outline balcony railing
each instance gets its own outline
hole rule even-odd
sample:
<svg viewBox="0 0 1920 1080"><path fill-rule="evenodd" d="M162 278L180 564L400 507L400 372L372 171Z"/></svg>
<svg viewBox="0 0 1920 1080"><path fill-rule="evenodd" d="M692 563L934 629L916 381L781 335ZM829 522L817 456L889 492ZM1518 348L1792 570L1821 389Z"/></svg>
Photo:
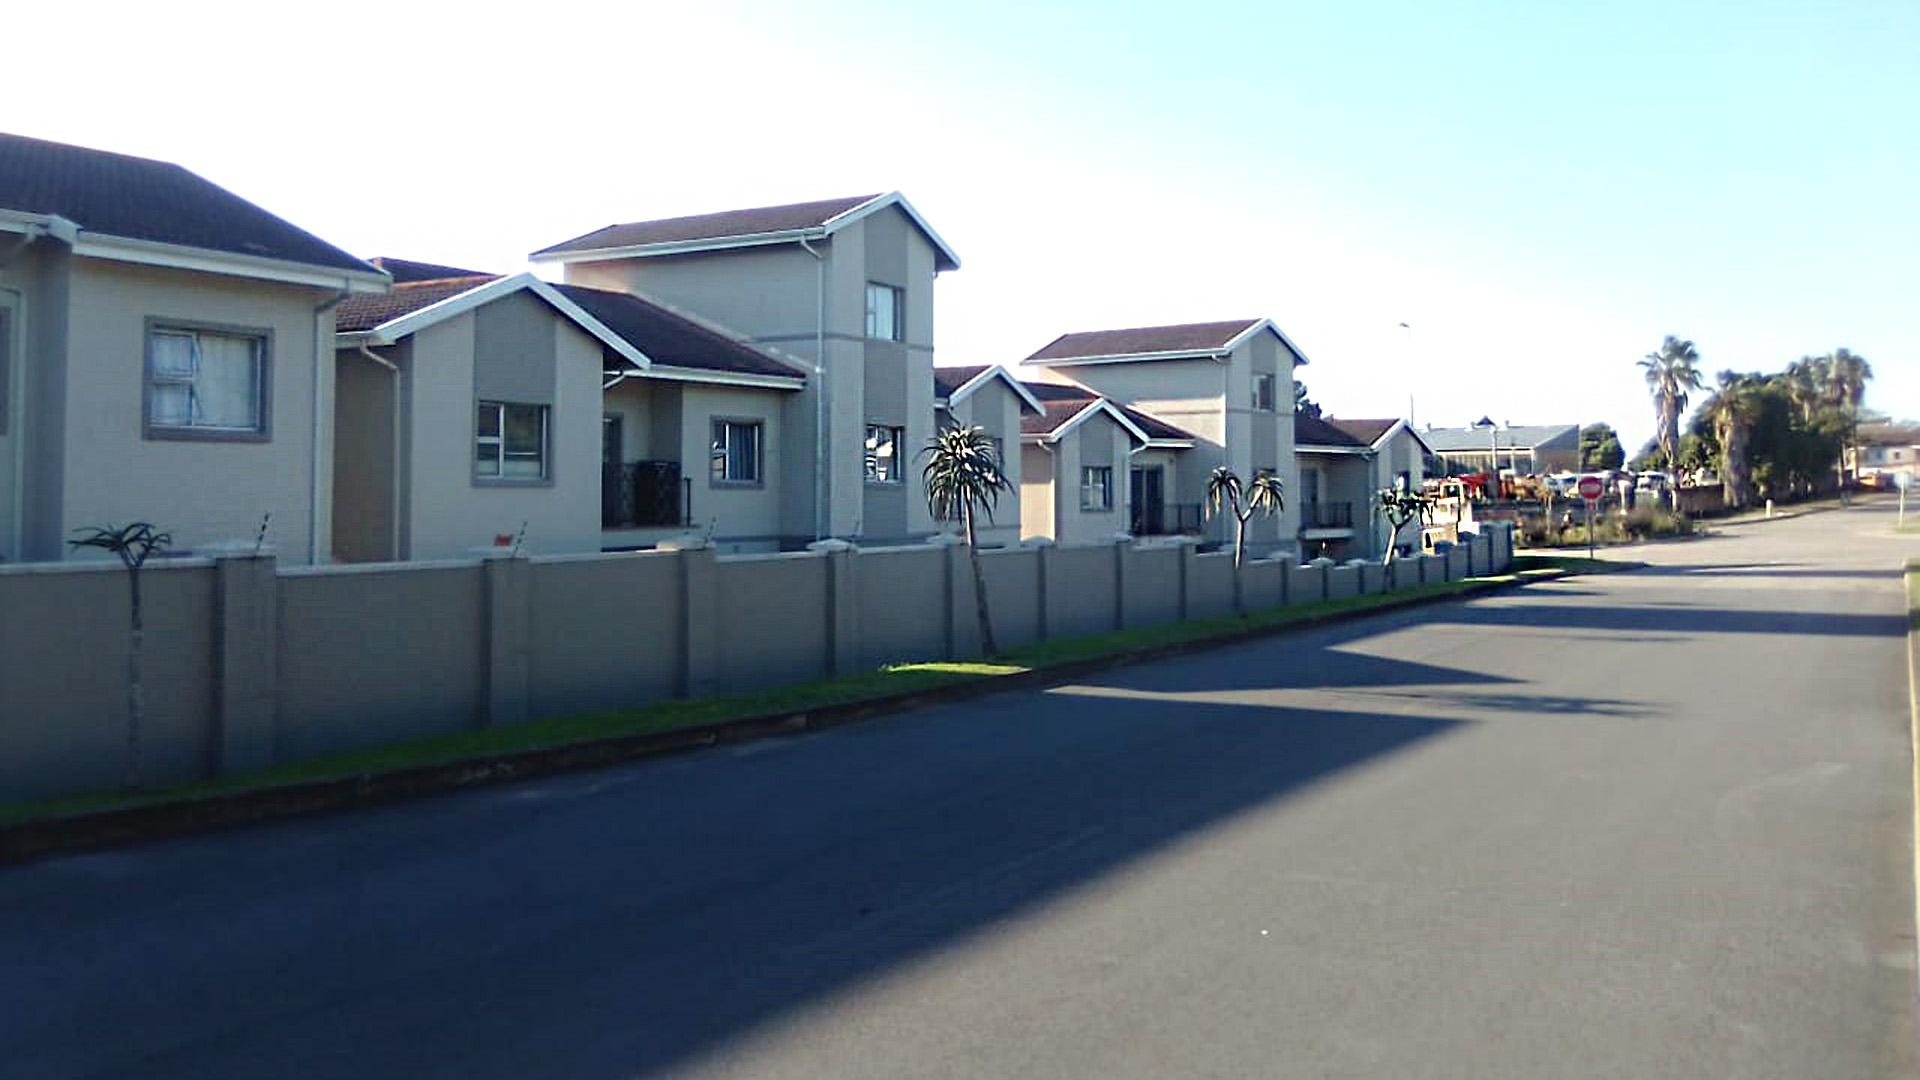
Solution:
<svg viewBox="0 0 1920 1080"><path fill-rule="evenodd" d="M1201 504L1187 504L1133 505L1129 532L1136 536L1196 535L1202 532L1203 518Z"/></svg>
<svg viewBox="0 0 1920 1080"><path fill-rule="evenodd" d="M691 519L691 480L681 477L679 463L670 461L643 461L631 463L603 465L603 528L685 526Z"/></svg>
<svg viewBox="0 0 1920 1080"><path fill-rule="evenodd" d="M1325 502L1317 501L1305 503L1302 509L1302 527L1308 529L1329 529L1340 528L1351 529L1353 525L1352 502Z"/></svg>

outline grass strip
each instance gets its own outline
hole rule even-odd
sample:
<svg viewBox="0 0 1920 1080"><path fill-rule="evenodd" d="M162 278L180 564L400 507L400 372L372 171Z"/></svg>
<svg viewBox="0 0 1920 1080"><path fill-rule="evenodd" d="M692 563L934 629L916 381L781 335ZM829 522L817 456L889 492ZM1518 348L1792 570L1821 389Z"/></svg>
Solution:
<svg viewBox="0 0 1920 1080"><path fill-rule="evenodd" d="M517 754L876 702L1068 665L1131 657L1209 641L1228 641L1298 624L1477 590L1513 581L1575 573L1606 573L1639 565L1573 556L1518 555L1506 575L1424 585L1415 588L1043 642L1010 651L990 661L947 661L901 664L847 676L739 694L678 700L431 737L327 756L241 775L138 793L106 793L0 806L0 826L203 800L332 781L351 780L430 767L484 762Z"/></svg>

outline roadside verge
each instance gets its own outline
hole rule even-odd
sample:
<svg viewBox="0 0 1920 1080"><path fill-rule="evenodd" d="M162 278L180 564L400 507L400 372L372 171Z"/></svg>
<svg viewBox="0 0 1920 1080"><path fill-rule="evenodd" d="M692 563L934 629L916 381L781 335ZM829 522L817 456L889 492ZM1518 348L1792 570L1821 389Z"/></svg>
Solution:
<svg viewBox="0 0 1920 1080"><path fill-rule="evenodd" d="M656 705L486 729L366 750L180 788L0 807L0 863L572 771L695 749L826 728L919 707L1009 691L1055 685L1093 672L1572 574L1634 569L1641 564L1519 556L1511 573L1372 595L1041 643L989 661L909 664L795 687Z"/></svg>

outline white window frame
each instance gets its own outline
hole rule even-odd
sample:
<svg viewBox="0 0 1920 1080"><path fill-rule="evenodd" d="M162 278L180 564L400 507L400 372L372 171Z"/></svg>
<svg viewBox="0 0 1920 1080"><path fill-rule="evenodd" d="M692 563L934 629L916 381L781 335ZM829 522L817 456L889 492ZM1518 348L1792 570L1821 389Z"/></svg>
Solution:
<svg viewBox="0 0 1920 1080"><path fill-rule="evenodd" d="M710 421L710 436L709 483L714 486L743 487L763 486L765 445L764 423L756 418L712 417ZM753 442L752 475L748 477L737 477L725 475L733 459L731 442L736 429L742 430L751 429ZM717 474L715 468L716 463L719 467Z"/></svg>
<svg viewBox="0 0 1920 1080"><path fill-rule="evenodd" d="M145 325L142 400L143 437L150 440L178 440L264 442L271 439L272 331L264 328L230 326L186 320L148 318ZM197 379L202 337L218 337L245 340L253 345L254 383L254 423L246 427L195 423L191 417L184 423L157 421L154 416L154 392L160 386L188 386L190 399ZM155 344L162 337L187 338L191 343L192 366L184 372L162 372L157 368Z"/></svg>
<svg viewBox="0 0 1920 1080"><path fill-rule="evenodd" d="M905 302L904 289L878 282L868 281L866 288L866 336L873 340L904 341L904 306ZM876 298L884 294L891 299L892 326L880 326L880 313L877 309Z"/></svg>
<svg viewBox="0 0 1920 1080"><path fill-rule="evenodd" d="M551 407L544 404L482 400L477 402L474 414L474 435L473 478L476 483L490 485L542 484L551 482ZM511 476L504 472L509 455L506 448L507 413L509 409L537 409L540 421L540 437L537 458L539 465L538 475ZM490 436L481 433L479 419L481 411L489 408L495 410L496 434ZM482 448L492 447L495 472L482 472ZM523 458L528 456L523 452L512 456Z"/></svg>
<svg viewBox="0 0 1920 1080"><path fill-rule="evenodd" d="M1087 512L1105 512L1113 509L1112 486L1112 467L1108 465L1082 465L1081 469L1080 486L1080 510Z"/></svg>
<svg viewBox="0 0 1920 1080"><path fill-rule="evenodd" d="M863 446L863 473L866 484L895 486L905 482L905 469L904 452L906 443L905 428L893 425L871 423L866 425ZM882 468L882 460L876 444L876 435L879 431L886 433L892 444L890 472Z"/></svg>

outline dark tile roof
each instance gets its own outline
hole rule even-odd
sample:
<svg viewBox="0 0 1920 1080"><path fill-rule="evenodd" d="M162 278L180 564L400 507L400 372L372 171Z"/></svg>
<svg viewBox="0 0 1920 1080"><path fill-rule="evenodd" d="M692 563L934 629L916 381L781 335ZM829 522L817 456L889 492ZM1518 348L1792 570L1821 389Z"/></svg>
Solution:
<svg viewBox="0 0 1920 1080"><path fill-rule="evenodd" d="M383 294L355 294L341 301L335 309L335 328L338 333L366 331L444 300L451 298L498 279L498 274L397 284L390 292Z"/></svg>
<svg viewBox="0 0 1920 1080"><path fill-rule="evenodd" d="M373 265L387 272L396 284L411 282L487 276L485 272L437 264L385 257L375 257L367 261Z"/></svg>
<svg viewBox="0 0 1920 1080"><path fill-rule="evenodd" d="M175 164L0 133L0 208L35 214L59 215L75 222L86 232L135 240L158 242L232 254L261 257L336 270L373 272L370 265Z"/></svg>
<svg viewBox="0 0 1920 1080"><path fill-rule="evenodd" d="M1030 356L1029 360L1050 360L1172 352L1202 352L1218 350L1262 319L1243 319L1231 321L1071 333L1064 334Z"/></svg>
<svg viewBox="0 0 1920 1080"><path fill-rule="evenodd" d="M763 375L803 379L806 373L801 368L780 361L764 351L663 306L631 294L556 283L552 287L659 364L739 374Z"/></svg>
<svg viewBox="0 0 1920 1080"><path fill-rule="evenodd" d="M936 367L933 371L933 378L936 397L943 399L949 397L962 386L989 369L992 365L967 365L969 366Z"/></svg>
<svg viewBox="0 0 1920 1080"><path fill-rule="evenodd" d="M1399 419L1349 419L1327 418L1327 423L1369 447L1375 443L1389 430L1398 423Z"/></svg>
<svg viewBox="0 0 1920 1080"><path fill-rule="evenodd" d="M709 240L820 227L828 220L878 197L871 194L809 202L735 210L674 218L610 225L535 252L535 256L685 241Z"/></svg>
<svg viewBox="0 0 1920 1080"><path fill-rule="evenodd" d="M1050 434L1088 404L1101 396L1079 386L1023 381L1022 385L1041 401L1044 411L1043 415L1023 415L1022 432L1028 434ZM1107 402L1153 439L1194 440L1195 435L1126 404L1107 398Z"/></svg>
<svg viewBox="0 0 1920 1080"><path fill-rule="evenodd" d="M1296 412L1294 418L1295 446L1329 446L1347 448L1365 448L1371 446L1371 442L1364 442L1331 422Z"/></svg>

